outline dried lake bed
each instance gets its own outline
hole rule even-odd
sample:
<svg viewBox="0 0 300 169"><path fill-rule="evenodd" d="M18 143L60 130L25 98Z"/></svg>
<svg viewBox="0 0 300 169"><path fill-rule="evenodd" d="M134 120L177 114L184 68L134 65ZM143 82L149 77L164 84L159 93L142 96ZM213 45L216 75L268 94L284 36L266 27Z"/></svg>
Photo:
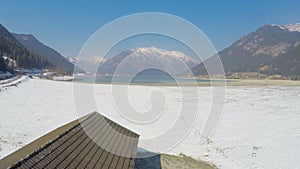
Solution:
<svg viewBox="0 0 300 169"><path fill-rule="evenodd" d="M257 81L242 80L238 81L229 81L227 86L223 116L217 129L214 134L208 141L203 144L199 143L199 128L201 121L197 121L188 136L175 147L166 153L175 154L183 153L192 157L213 163L219 168L223 169L242 168L300 168L300 163L298 159L300 155L300 87L299 82L289 81ZM76 110L74 105L72 83L68 82L61 82L37 79L29 79L16 86L12 86L0 91L0 101L1 113L0 124L0 159L32 141L56 128L77 118ZM98 84L94 86L95 90L95 98L100 104L101 113L123 125L141 134L141 139L149 137L161 132L163 126L153 125L151 128L147 127L139 127L129 124L117 114L114 112L109 84ZM150 86L132 85L131 90L134 96L132 99L136 101L134 105L137 109L142 110L147 109L149 105L149 100L147 95L153 91L160 90L169 98L165 105L166 107L166 114L172 114L179 107L176 107L180 101L176 92L177 90L175 86ZM198 91L201 95L200 109L204 110L208 109L211 99L208 86L198 87ZM156 151L156 147L149 145L146 149L152 151ZM95 110L91 109L87 113ZM200 100L194 100L196 103Z"/></svg>

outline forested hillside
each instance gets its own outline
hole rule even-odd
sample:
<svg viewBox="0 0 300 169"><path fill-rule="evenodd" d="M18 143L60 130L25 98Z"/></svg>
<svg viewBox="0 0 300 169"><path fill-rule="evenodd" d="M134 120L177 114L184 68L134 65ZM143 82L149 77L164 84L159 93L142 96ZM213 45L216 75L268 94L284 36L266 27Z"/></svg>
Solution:
<svg viewBox="0 0 300 169"><path fill-rule="evenodd" d="M34 54L29 51L12 36L9 31L0 24L0 50L1 58L3 57L1 56L5 56L17 62L16 63L17 67L22 68L35 68L39 69L46 68L54 68L53 66L45 57ZM4 60L0 59L0 65L3 64ZM0 69L5 69L2 65L3 68Z"/></svg>

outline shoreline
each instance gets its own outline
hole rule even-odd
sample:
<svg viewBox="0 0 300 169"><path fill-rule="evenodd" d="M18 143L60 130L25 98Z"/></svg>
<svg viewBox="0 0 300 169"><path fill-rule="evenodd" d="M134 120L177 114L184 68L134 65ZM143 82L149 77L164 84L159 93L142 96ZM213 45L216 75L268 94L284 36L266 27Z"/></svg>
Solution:
<svg viewBox="0 0 300 169"><path fill-rule="evenodd" d="M160 87L158 86L165 87L198 87L216 87L221 86L219 87L226 86L230 87L239 86L251 86L255 87L266 86L274 86L295 87L300 86L300 81L288 80L283 80L261 79L225 79L223 82L223 79L210 79L212 80L216 80L212 82L195 82L163 83L133 83L129 84L134 86L153 86ZM15 76L18 78L12 78L11 80L7 80L7 82L2 84L0 84L0 91L10 87L15 86L28 80L29 78L30 77L24 75L22 76ZM46 79L39 79L42 80L47 80L55 82L65 82L89 84L104 85L110 85L113 83L107 82L100 82L94 83L75 81L56 80ZM115 85L128 85L128 84L126 83L118 82L120 83L116 82L112 84ZM205 78L201 78L201 80L211 80L206 78Z"/></svg>
<svg viewBox="0 0 300 169"><path fill-rule="evenodd" d="M130 83L128 80L123 81L122 79L119 81L117 80L113 82L104 80L95 80L100 75L84 75L83 78L75 78L72 82L91 84L103 84L108 85L112 84L117 85L126 85L149 86L183 86L183 87L187 86L202 87L202 86L206 87L215 86L215 87L220 86L300 86L300 81L295 80L279 79L270 79L264 78L266 79L248 78L239 79L229 78L223 79L219 77L214 77L210 78L206 77L175 77L175 81L170 81L161 79L158 77L153 77L152 81L150 77L144 81L138 81ZM107 76L101 75L101 77L110 77L112 76ZM84 77L88 77L88 79L84 79ZM122 77L127 77L125 76L119 76Z"/></svg>
<svg viewBox="0 0 300 169"><path fill-rule="evenodd" d="M130 83L129 85L144 86L185 86L183 87L194 86L204 87L215 86L299 86L300 88L300 81L286 80L281 80L261 79L225 79L224 81L221 79L211 79L214 80L219 80L220 82L194 82L164 83ZM72 81L68 81L71 82L78 83L93 84L97 84L102 85L100 84L109 85L113 83L108 82L100 82L92 83L86 82ZM115 85L128 85L128 84L129 83L116 82L112 84ZM210 80L208 79L203 79L206 80Z"/></svg>
<svg viewBox="0 0 300 169"><path fill-rule="evenodd" d="M229 86L300 86L300 81L288 80L281 80L263 79L226 79L226 85Z"/></svg>

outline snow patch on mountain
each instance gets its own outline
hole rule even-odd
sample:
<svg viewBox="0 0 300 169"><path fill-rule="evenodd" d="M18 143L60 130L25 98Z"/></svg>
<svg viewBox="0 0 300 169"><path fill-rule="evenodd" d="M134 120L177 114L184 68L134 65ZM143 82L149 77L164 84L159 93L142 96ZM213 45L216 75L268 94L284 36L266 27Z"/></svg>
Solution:
<svg viewBox="0 0 300 169"><path fill-rule="evenodd" d="M107 61L108 60L104 57L100 56L94 56L92 57L79 57L81 58L75 57L70 57L68 58L69 62L73 63L75 65L80 68L85 70L86 72L93 73L97 70L94 69L99 66L101 64Z"/></svg>
<svg viewBox="0 0 300 169"><path fill-rule="evenodd" d="M188 56L183 53L179 51L169 51L164 49L160 49L155 47L138 47L140 48L128 49L122 52L114 57L109 59L100 66L98 72L102 74L111 74L115 73L119 75L131 75L144 70L149 69L155 69L170 73L171 74L175 74L177 75L188 70L198 64L198 63ZM118 69L116 73L115 71Z"/></svg>
<svg viewBox="0 0 300 169"><path fill-rule="evenodd" d="M158 56L163 57L178 58L182 60L182 61L189 62L196 62L196 61L190 58L190 57L179 51L169 51L167 50L154 47L142 47L138 48L130 49L132 57L134 55L142 57L145 56L149 56L156 57Z"/></svg>
<svg viewBox="0 0 300 169"><path fill-rule="evenodd" d="M279 25L275 25L282 29L287 31L294 32L300 32L300 23L296 23L294 24Z"/></svg>

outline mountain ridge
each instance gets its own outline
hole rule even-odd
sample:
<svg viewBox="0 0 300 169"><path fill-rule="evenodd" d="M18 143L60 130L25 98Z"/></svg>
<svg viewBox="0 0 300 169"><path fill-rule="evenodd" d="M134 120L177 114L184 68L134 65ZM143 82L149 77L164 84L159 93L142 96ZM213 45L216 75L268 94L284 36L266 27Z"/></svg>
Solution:
<svg viewBox="0 0 300 169"><path fill-rule="evenodd" d="M34 54L24 47L1 23L0 25L0 53L1 57L5 56L16 62L16 66L15 64L5 65L10 67L8 68L12 70L17 66L19 67L17 68L36 68L40 69L45 68L54 68L52 64L44 57L39 55Z"/></svg>
<svg viewBox="0 0 300 169"><path fill-rule="evenodd" d="M57 51L54 49L44 44L35 37L34 35L30 34L22 34L12 33L13 36L25 47L30 51L33 53L46 57L52 64L64 70L69 73L72 73L74 69L74 65L71 63Z"/></svg>
<svg viewBox="0 0 300 169"><path fill-rule="evenodd" d="M164 49L160 49L155 47L138 47L140 48L128 49L123 51L112 58L107 59L107 61L100 65L99 70L98 68L98 73L103 74L113 74L115 73L125 75L130 75L141 71L148 68L160 69L162 71L173 74L173 75L181 73L185 70L189 69L191 67L195 66L197 63L192 59L188 56L181 52L177 51L169 51Z"/></svg>
<svg viewBox="0 0 300 169"><path fill-rule="evenodd" d="M279 25L272 24L270 25L277 26L282 29L293 32L300 32L300 23L293 23L295 24L291 24Z"/></svg>
<svg viewBox="0 0 300 169"><path fill-rule="evenodd" d="M284 77L290 79L298 79L300 68L299 64L300 58L300 50L298 53L298 49L300 45L300 32L296 31L294 27L291 31L284 28L286 27L276 25L272 25L268 24L270 25L265 25L250 33L242 37L236 41L230 46L219 52L217 52L223 64L226 76L229 77L233 77L234 74L239 73L256 73L261 75L264 77L273 76L275 75ZM207 75L207 73L204 65L210 65L214 64L209 62L214 59L209 59L191 69L195 76Z"/></svg>

